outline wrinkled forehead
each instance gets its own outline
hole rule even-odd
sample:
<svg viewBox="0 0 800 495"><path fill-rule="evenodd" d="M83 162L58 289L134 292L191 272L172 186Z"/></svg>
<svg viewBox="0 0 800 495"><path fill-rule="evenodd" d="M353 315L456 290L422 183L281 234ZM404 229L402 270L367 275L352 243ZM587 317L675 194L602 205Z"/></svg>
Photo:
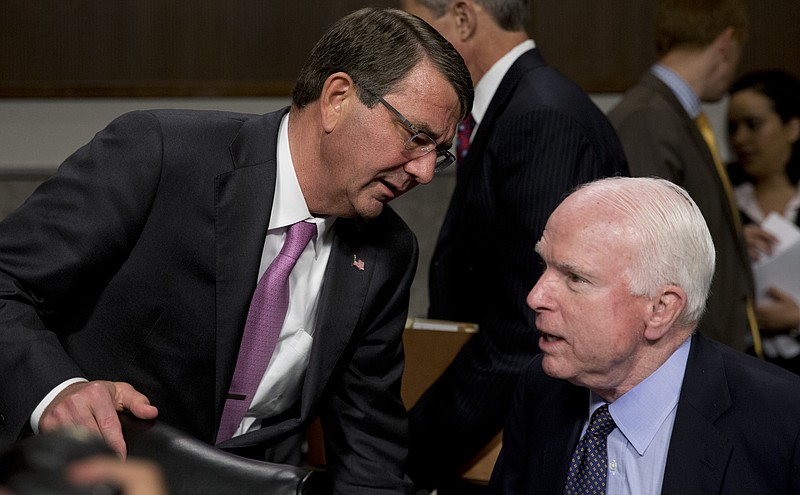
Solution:
<svg viewBox="0 0 800 495"><path fill-rule="evenodd" d="M632 226L628 216L623 211L604 201L590 190L579 190L569 196L553 211L546 224L541 241L551 241L557 238L568 238L582 242L592 242L597 240L606 244L613 241L624 242L630 239L632 233Z"/></svg>

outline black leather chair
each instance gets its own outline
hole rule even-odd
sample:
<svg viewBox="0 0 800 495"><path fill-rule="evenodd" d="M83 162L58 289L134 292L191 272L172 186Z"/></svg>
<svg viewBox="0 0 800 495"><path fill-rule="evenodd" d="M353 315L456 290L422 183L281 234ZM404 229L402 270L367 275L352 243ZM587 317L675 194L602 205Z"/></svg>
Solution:
<svg viewBox="0 0 800 495"><path fill-rule="evenodd" d="M171 495L327 495L331 493L329 478L324 472L309 470L293 466L254 460L237 456L210 446L174 428L160 422L141 420L123 413L121 419L129 455L152 460L161 466Z"/></svg>

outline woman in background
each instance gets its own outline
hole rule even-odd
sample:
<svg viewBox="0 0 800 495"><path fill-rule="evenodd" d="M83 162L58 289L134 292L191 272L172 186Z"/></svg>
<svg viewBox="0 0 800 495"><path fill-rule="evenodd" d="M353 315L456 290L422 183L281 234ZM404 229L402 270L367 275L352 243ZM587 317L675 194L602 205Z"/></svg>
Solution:
<svg viewBox="0 0 800 495"><path fill-rule="evenodd" d="M800 190L798 184L800 168L800 80L780 70L755 72L745 75L732 85L728 114L730 144L738 160L729 170L732 181L736 184L734 192L745 226L745 236L752 261L757 261L762 255L771 253L777 239L758 226L771 213L776 212L800 227ZM800 302L782 290L773 287L768 289L768 301L757 304L756 315L762 335L765 358L800 375ZM800 265L796 274L800 278Z"/></svg>

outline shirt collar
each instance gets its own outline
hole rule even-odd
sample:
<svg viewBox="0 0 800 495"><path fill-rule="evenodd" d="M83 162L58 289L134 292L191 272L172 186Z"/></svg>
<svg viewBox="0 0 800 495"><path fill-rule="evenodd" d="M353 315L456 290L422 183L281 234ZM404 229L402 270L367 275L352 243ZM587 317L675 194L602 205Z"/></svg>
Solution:
<svg viewBox="0 0 800 495"><path fill-rule="evenodd" d="M478 82L475 88L472 115L476 122L476 125L479 125L485 114L491 101L503 78L509 69L518 58L524 53L535 48L535 42L531 39L527 39L513 48L496 62L492 66L483 76Z"/></svg>
<svg viewBox="0 0 800 495"><path fill-rule="evenodd" d="M663 423L677 406L691 344L691 338L687 338L675 352L657 370L610 405L609 410L618 428L639 454L643 455ZM602 399L592 394L591 405L591 413L603 403Z"/></svg>
<svg viewBox="0 0 800 495"><path fill-rule="evenodd" d="M292 112L288 112L282 119L279 129L277 151L276 186L268 229L273 229L287 227L300 221L306 221L317 224L317 233L315 239L320 239L335 221L335 217L314 217L310 212L298 181L294 163L291 154L289 144L288 121Z"/></svg>
<svg viewBox="0 0 800 495"><path fill-rule="evenodd" d="M759 204L755 194L755 189L753 184L749 182L744 182L734 187L734 194L737 206L741 210L753 221L760 224L764 219L764 215Z"/></svg>
<svg viewBox="0 0 800 495"><path fill-rule="evenodd" d="M650 69L651 73L667 85L679 101L686 112L692 119L696 119L701 112L701 103L699 98L687 82L669 68L662 64L655 64Z"/></svg>
<svg viewBox="0 0 800 495"><path fill-rule="evenodd" d="M766 217L756 197L754 185L750 182L744 182L734 187L734 194L737 205L751 220L757 223L761 223ZM795 193L788 202L784 211L782 212L783 216L791 222L796 222L800 213L800 185L795 189Z"/></svg>

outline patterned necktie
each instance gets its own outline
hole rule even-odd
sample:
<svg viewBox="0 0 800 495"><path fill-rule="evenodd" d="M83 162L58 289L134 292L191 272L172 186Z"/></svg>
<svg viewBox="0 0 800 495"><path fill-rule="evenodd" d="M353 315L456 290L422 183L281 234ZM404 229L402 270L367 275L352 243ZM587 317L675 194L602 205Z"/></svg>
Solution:
<svg viewBox="0 0 800 495"><path fill-rule="evenodd" d="M458 125L458 130L456 146L457 155L457 167L461 166L465 160L470 144L470 139L476 124L476 122L471 113Z"/></svg>
<svg viewBox="0 0 800 495"><path fill-rule="evenodd" d="M231 438L237 429L249 407L274 351L281 331L288 307L289 291L289 276L298 258L316 231L316 224L299 221L289 227L283 247L262 276L253 295L234 373L225 405L216 441L216 444Z"/></svg>
<svg viewBox="0 0 800 495"><path fill-rule="evenodd" d="M563 492L564 495L602 495L606 494L607 468L607 437L616 426L608 410L608 404L604 404L594 412L586 432L578 444L573 454Z"/></svg>
<svg viewBox="0 0 800 495"><path fill-rule="evenodd" d="M742 239L742 226L731 183L718 151L713 131L705 113L701 112L695 120L696 124L708 146L711 152L719 178L722 183L727 202L731 212L738 238ZM748 297L746 303L746 308L749 326L753 340L754 350L759 357L763 357L760 332L756 320L752 298Z"/></svg>

